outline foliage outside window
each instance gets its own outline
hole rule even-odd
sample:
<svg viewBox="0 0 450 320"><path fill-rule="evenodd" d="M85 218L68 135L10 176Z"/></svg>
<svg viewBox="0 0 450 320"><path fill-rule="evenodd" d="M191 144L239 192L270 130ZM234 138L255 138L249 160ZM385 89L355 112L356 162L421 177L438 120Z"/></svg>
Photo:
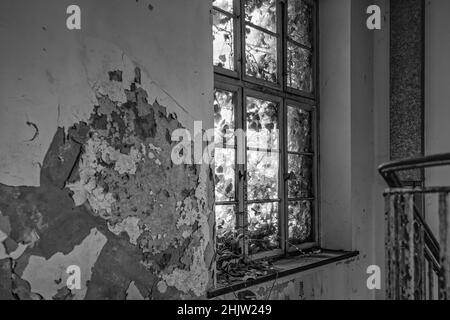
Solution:
<svg viewBox="0 0 450 320"><path fill-rule="evenodd" d="M315 47L316 3L312 0L214 0L212 12L213 26L213 59L215 74L214 114L215 132L215 185L217 249L220 263L231 258L242 258L246 261L270 255L279 255L317 244L316 175L316 124L317 112L315 82ZM245 141L238 141L234 130L242 130L245 134Z"/></svg>

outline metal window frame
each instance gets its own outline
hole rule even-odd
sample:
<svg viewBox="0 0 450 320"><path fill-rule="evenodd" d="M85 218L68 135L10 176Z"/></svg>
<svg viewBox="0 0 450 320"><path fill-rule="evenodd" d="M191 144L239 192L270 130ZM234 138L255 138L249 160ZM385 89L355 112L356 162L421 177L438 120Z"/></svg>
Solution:
<svg viewBox="0 0 450 320"><path fill-rule="evenodd" d="M309 157L312 159L312 190L313 194L312 197L289 198L288 193L288 180L285 180L285 187L286 191L284 195L285 202L285 206L284 208L287 222L285 227L288 234L288 225L289 219L288 214L288 206L290 202L310 201L313 207L311 216L312 222L313 241L305 242L301 244L288 246L287 252L296 252L298 249L303 250L310 247L319 245L319 235L320 229L318 209L319 207L318 197L319 187L318 148L318 132L317 109L316 107L293 100L287 99L285 101L285 109L284 111L286 127L286 134L287 136L287 121L288 107L293 107L310 113L311 119L311 144L312 152L294 152L287 149L288 145L287 144L288 138L286 135L286 139L284 157L284 173L288 175L288 158L290 154ZM286 241L290 240L287 233Z"/></svg>
<svg viewBox="0 0 450 320"><path fill-rule="evenodd" d="M319 152L319 114L318 45L318 4L316 0L304 0L313 6L313 40L310 48L300 45L312 53L313 69L313 89L311 93L288 87L287 82L287 42L299 43L288 39L287 30L287 0L277 0L277 32L278 36L277 51L278 84L245 75L245 26L255 27L253 24L245 21L244 0L233 0L234 10L233 14L235 71L214 66L214 87L223 90L236 92L235 117L235 129L241 129L246 130L246 96L272 101L279 101L279 122L280 128L279 147L280 151L279 170L279 199L261 202L279 202L279 213L280 249L263 252L249 256L246 237L242 237L243 258L255 260L262 258L285 255L297 251L320 246L320 212L319 202L320 196L319 179L320 175L319 168L320 157ZM288 199L287 181L283 178L287 170L287 109L288 105L300 108L311 113L312 146L313 150L312 154L304 154L312 157L313 165L313 197L298 200L310 200L312 204L312 224L313 240L294 246L287 245L288 239L288 203L293 199ZM236 165L235 174L235 201L225 202L217 202L216 205L233 205L237 207L236 216L236 227L241 228L246 235L247 223L247 207L249 202L246 198L246 183L239 176L246 176L246 162L247 146L245 141L244 151L245 165ZM220 8L213 7L214 10L224 13ZM273 32L264 29L271 36ZM263 28L256 26L258 30ZM237 149L235 155L237 159Z"/></svg>

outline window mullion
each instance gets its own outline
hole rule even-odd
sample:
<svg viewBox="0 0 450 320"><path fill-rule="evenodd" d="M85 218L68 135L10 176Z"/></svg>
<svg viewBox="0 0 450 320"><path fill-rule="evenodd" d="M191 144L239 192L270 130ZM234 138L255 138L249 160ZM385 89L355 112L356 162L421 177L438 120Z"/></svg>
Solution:
<svg viewBox="0 0 450 320"><path fill-rule="evenodd" d="M238 188L238 192L237 196L238 204L236 220L238 230L242 236L240 245L244 259L248 256L248 244L246 240L248 232L247 227L248 223L245 199L246 185L245 186L246 170L246 142L244 138L239 135L236 138L237 153L236 151L236 180ZM244 115L245 110L244 101L244 93L242 87L238 92L237 96L236 113L236 122L235 126L238 132L244 132L245 128L244 123L245 116Z"/></svg>
<svg viewBox="0 0 450 320"><path fill-rule="evenodd" d="M244 0L234 0L235 6L235 10L237 10L237 23L238 25L236 38L237 38L239 42L238 46L239 54L239 79L242 80L245 73L245 15Z"/></svg>
<svg viewBox="0 0 450 320"><path fill-rule="evenodd" d="M277 54L278 76L280 87L284 90L285 82L285 56L286 58L285 49L285 19L284 20L285 14L284 14L286 6L281 1L277 1L277 32L279 35L277 45Z"/></svg>
<svg viewBox="0 0 450 320"><path fill-rule="evenodd" d="M284 99L280 106L280 112L279 116L280 126L280 132L279 136L280 142L280 158L279 189L281 201L280 205L279 216L280 226L281 248L284 253L287 253L289 247L287 243L288 237L288 205L287 182L284 177L286 172L287 164L287 136L286 123L287 116L286 112L287 108L285 99Z"/></svg>

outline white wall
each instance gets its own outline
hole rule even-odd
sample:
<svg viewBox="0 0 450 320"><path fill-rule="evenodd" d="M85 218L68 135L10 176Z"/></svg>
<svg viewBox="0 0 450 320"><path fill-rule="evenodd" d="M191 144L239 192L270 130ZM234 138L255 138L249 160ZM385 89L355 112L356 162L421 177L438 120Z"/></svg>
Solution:
<svg viewBox="0 0 450 320"><path fill-rule="evenodd" d="M319 62L320 72L320 171L320 182L321 242L324 247L336 249L352 249L352 240L349 236L352 232L351 203L351 84L351 0L342 1L324 0L319 2L320 44L320 58Z"/></svg>
<svg viewBox="0 0 450 320"><path fill-rule="evenodd" d="M375 3L379 5L382 11L382 29L374 33L374 111L374 164L376 166L389 161L390 157L389 138L389 125L390 85L389 54L390 46L389 41L390 27L389 23L390 19L389 12L390 0L379 0ZM385 230L384 203L382 195L387 186L385 182L377 171L373 171L374 178L373 197L373 212L374 238L373 247L374 255L373 260L374 264L380 266L382 271L382 282L384 285L385 249ZM383 285L383 290L376 290L376 299L383 299L385 294Z"/></svg>
<svg viewBox="0 0 450 320"><path fill-rule="evenodd" d="M369 31L366 27L366 10L372 1L343 1L319 0L321 13L320 20L320 88L321 92L320 109L320 146L321 206L322 246L331 248L360 251L360 259L349 264L353 269L353 279L352 284L343 281L339 284L345 288L349 286L354 293L351 298L364 298L383 297L381 291L374 292L367 289L366 284L367 277L366 270L369 265L384 266L384 224L382 191L384 187L376 169L379 164L388 160L389 56L389 26L385 23L389 1L377 1L383 12L382 31Z"/></svg>
<svg viewBox="0 0 450 320"><path fill-rule="evenodd" d="M95 101L91 87L106 82L108 70L124 69L126 77L130 77L136 63L143 71L143 85L149 94L149 100L157 99L172 112L176 112L182 124L191 128L193 119L205 121L204 128L212 126L212 46L209 16L210 2L206 5L204 0L152 0L153 11L147 8L148 1L98 0L81 0L77 2L82 9L82 31L69 31L65 29L66 8L71 2L64 0L49 0L33 1L3 0L6 10L0 10L0 36L2 40L0 82L0 182L9 185L39 185L39 166L58 126L66 126L87 118ZM327 288L323 298L372 298L374 293L366 288L366 269L368 265L381 263L375 254L383 236L381 231L378 208L382 201L378 192L381 184L376 175L376 166L386 155L385 123L386 111L385 99L386 63L386 33L374 33L365 28L365 11L371 0L320 0L320 138L322 245L328 248L351 250L359 250L361 254L358 259L307 273L307 284L313 291ZM39 127L39 137L30 143L34 131L26 121L34 122Z"/></svg>
<svg viewBox="0 0 450 320"><path fill-rule="evenodd" d="M194 120L204 120L204 128L212 127L212 112L207 112L212 103L213 73L211 64L206 62L212 61L212 41L209 11L211 4L205 5L203 0L186 1L182 0L125 1L121 0L81 0L76 2L81 8L82 27L81 31L69 31L66 27L66 8L74 1L62 0L44 0L36 1L14 0L2 0L0 14L0 37L2 44L0 55L0 184L39 186L40 166L58 125L68 128L72 124L88 117L96 101L92 87L104 83L108 78L107 70L124 69L124 77L133 77L134 64L141 68L144 88L148 91L151 104L156 99L171 112L175 112L183 125L191 129ZM27 120L35 123L39 129L39 136L32 142L27 141L34 135L34 129L26 124ZM153 11L147 7L151 3Z"/></svg>
<svg viewBox="0 0 450 320"><path fill-rule="evenodd" d="M448 17L450 10L450 1L446 0L431 0L426 2L426 36L425 95L425 154L450 153L450 42L450 21ZM439 168L426 170L426 185L435 185L446 186L450 185L450 168ZM427 196L427 205L426 217L437 236L437 197Z"/></svg>

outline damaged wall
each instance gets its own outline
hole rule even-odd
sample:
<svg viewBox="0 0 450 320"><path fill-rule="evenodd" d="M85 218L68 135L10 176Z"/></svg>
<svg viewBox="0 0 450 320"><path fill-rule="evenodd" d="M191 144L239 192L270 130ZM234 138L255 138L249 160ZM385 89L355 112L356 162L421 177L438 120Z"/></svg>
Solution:
<svg viewBox="0 0 450 320"><path fill-rule="evenodd" d="M168 138L175 128L183 127L193 129L194 120L203 122L203 128L212 128L213 82L211 29L209 13L211 2L202 0L77 0L82 12L82 31L66 30L66 7L73 3L65 0L2 0L0 4L0 35L5 44L0 53L0 291L0 298L48 299L159 299L201 297L212 283L214 226L211 172L208 165L174 166L169 157L173 144ZM366 288L366 266L381 262L373 260L373 219L370 201L372 178L347 169L349 182L342 190L359 194L351 201L351 195L323 202L328 230L324 243L336 245L340 249L362 251L358 259L332 265L277 281L272 298L369 298L374 294ZM323 0L321 5L328 10L320 30L336 30L349 33L351 27L343 24L335 13L341 9L346 19L357 13L347 0L344 6L336 5L334 0ZM330 41L329 68L322 68L321 91L330 90L329 110L346 102L337 103L332 87L343 78L325 78L326 72L333 75L336 55ZM83 290L66 289L66 268L70 265L80 265ZM330 177L336 173L336 157L350 156L357 160L358 154L336 150L336 131L329 131L331 150ZM370 86L371 75L361 66L352 76L363 77L364 86ZM364 121L356 128L361 131L370 120L368 106L359 114ZM253 288L263 298L272 286L272 282ZM373 39L353 32L364 47ZM366 133L357 141L362 144L374 133ZM348 201L349 211L343 210L338 201ZM348 55L345 59L349 72L351 63ZM351 143L351 136L345 136L347 143Z"/></svg>
<svg viewBox="0 0 450 320"><path fill-rule="evenodd" d="M212 65L204 62L212 60L209 8L203 1L160 0L144 1L78 1L82 15L82 30L68 31L65 24L68 1L37 1L3 1L0 5L0 35L7 45L0 54L2 69L0 83L0 298L45 299L154 299L202 297L212 283L213 229L211 168L207 165L173 165L170 155L176 142L171 141L172 132L179 128L193 129L193 120L203 121L203 128L212 127ZM80 266L82 289L68 290L66 268L71 265Z"/></svg>

